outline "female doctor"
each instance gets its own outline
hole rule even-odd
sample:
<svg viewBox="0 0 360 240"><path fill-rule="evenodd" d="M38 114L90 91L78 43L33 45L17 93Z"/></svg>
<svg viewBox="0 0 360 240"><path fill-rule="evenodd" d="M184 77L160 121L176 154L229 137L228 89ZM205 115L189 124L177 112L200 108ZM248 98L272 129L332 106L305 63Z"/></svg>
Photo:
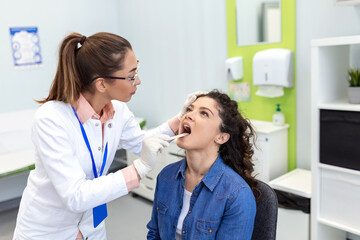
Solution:
<svg viewBox="0 0 360 240"><path fill-rule="evenodd" d="M58 67L48 97L38 102L43 105L37 110L33 122L32 137L35 148L35 168L30 174L22 197L13 238L17 240L42 239L70 239L106 240L106 234L104 220L107 215L106 203L127 194L132 189L138 187L140 179L153 169L156 162L157 153L168 144L169 137L178 131L179 119L189 104L195 100L196 94L188 95L182 110L177 116L151 131L144 133L125 103L131 100L141 82L138 77L139 61L137 60L130 44L125 38L109 33L97 33L87 38L77 33L72 33L63 40L60 47ZM107 174L118 146L142 156L131 165L114 173Z"/></svg>

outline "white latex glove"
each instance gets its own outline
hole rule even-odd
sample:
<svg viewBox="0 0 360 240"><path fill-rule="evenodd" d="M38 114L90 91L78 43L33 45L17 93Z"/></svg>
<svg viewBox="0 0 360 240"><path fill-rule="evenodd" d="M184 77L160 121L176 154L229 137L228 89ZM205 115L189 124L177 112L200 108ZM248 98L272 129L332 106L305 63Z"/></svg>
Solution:
<svg viewBox="0 0 360 240"><path fill-rule="evenodd" d="M152 170L153 170L156 164L157 160L157 156L160 151L164 148L169 146L169 142L170 138L168 135L160 134L159 135L155 135L145 138L142 142L142 148L141 157L133 162L134 166L136 169L141 178L141 179L146 175Z"/></svg>
<svg viewBox="0 0 360 240"><path fill-rule="evenodd" d="M187 95L186 99L181 110L177 115L177 118L180 120L186 112L187 108L196 100L197 96L209 93L206 91L198 91Z"/></svg>

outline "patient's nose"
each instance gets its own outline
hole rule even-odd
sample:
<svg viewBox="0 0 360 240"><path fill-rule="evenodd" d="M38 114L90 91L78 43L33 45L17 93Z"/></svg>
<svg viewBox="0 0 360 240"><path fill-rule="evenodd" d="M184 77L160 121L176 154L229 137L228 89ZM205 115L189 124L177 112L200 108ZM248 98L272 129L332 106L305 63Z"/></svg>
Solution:
<svg viewBox="0 0 360 240"><path fill-rule="evenodd" d="M185 119L193 120L193 112L187 112L185 115Z"/></svg>

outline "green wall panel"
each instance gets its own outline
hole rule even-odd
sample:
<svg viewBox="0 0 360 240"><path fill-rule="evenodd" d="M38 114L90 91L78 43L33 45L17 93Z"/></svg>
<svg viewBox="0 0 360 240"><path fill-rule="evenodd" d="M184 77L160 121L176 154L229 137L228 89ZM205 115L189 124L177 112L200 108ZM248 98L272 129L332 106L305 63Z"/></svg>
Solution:
<svg viewBox="0 0 360 240"><path fill-rule="evenodd" d="M276 108L276 104L281 104L281 109L285 116L285 121L290 125L288 143L288 159L289 165L288 169L291 170L296 167L296 111L296 96L295 61L296 57L295 48L295 0L283 0L281 3L281 15L282 39L279 43L242 46L238 47L236 40L236 17L235 0L226 0L227 22L227 35L228 57L243 56L244 77L238 82L250 82L251 101L240 101L239 104L240 112L247 118L266 121L272 121L272 116ZM252 85L252 59L256 52L268 49L271 48L284 48L292 50L294 53L294 88L284 88L284 95L276 98L268 98L255 95L255 93L258 89L258 87Z"/></svg>

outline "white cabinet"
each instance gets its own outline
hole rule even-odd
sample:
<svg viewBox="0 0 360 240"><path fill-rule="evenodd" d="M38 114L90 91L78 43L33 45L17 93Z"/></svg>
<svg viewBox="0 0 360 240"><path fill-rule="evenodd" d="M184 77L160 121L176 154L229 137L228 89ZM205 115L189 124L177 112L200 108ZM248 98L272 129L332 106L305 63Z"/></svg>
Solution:
<svg viewBox="0 0 360 240"><path fill-rule="evenodd" d="M257 149L255 146L254 151L253 159L254 165L254 173L258 179L267 182L280 176L288 172L288 130L289 126L287 123L283 126L276 126L271 122L255 120L250 120L256 134L256 143Z"/></svg>
<svg viewBox="0 0 360 240"><path fill-rule="evenodd" d="M360 104L349 104L347 100L347 89L348 85L346 79L347 67L360 67L360 36L351 36L347 37L342 37L312 40L311 61L311 158L312 184L311 213L311 239L318 240L346 239L346 231L360 236L360 171L325 163L323 146L326 140L324 133L320 129L325 125L320 117L323 112L360 112ZM350 142L355 140L346 139L346 136L339 139L334 138L332 139L346 145L346 141ZM340 164L344 159L337 158ZM338 130L338 128L333 128L332 131ZM329 153L331 149L324 153Z"/></svg>
<svg viewBox="0 0 360 240"><path fill-rule="evenodd" d="M27 109L19 111L0 113L0 190L0 211L15 207L19 202L19 200L27 183L27 179L29 174L29 170L34 169L35 157L34 148L32 143L30 134L31 132L32 119L35 113L36 109Z"/></svg>
<svg viewBox="0 0 360 240"><path fill-rule="evenodd" d="M297 168L269 182L269 184L277 193L282 192L280 202L282 202L278 210L278 217L276 235L276 240L310 240L310 215L309 213L310 209L311 187L311 172L308 170Z"/></svg>

